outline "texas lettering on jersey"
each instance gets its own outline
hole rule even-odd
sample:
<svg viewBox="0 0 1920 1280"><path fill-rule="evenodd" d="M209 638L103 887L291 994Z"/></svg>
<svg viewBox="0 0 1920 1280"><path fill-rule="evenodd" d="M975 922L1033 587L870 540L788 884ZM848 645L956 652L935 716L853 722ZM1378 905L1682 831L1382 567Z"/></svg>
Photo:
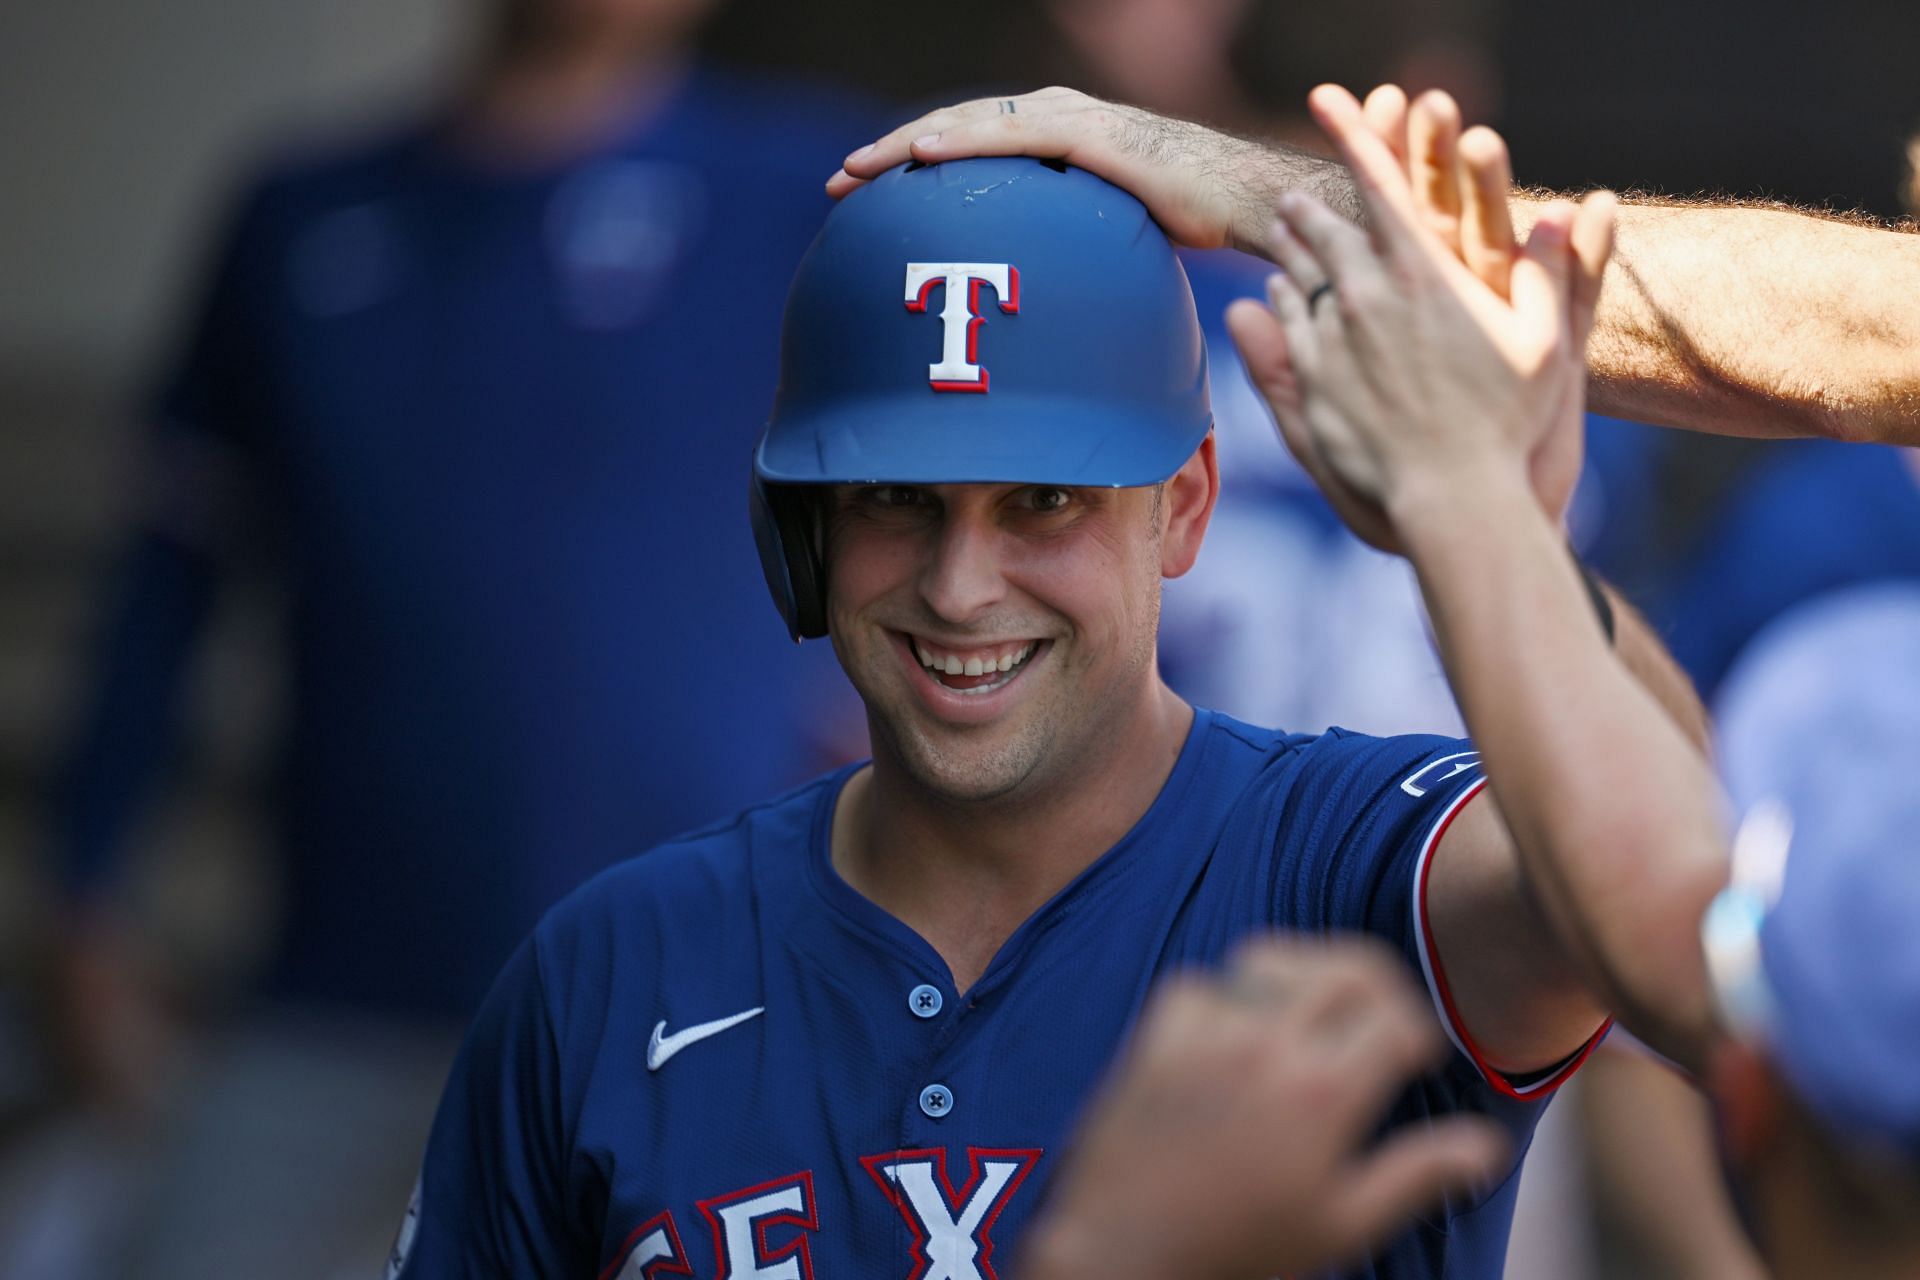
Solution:
<svg viewBox="0 0 1920 1280"><path fill-rule="evenodd" d="M860 1158L859 1163L913 1234L913 1267L901 1280L1000 1280L994 1261L993 1225L1044 1152L1036 1148L967 1147L968 1179L956 1189L949 1174L946 1150L938 1148L897 1151ZM717 1280L814 1280L812 1236L820 1230L812 1171L804 1171L696 1202L710 1233ZM672 1212L660 1212L632 1231L599 1280L651 1280L658 1275L697 1275Z"/></svg>

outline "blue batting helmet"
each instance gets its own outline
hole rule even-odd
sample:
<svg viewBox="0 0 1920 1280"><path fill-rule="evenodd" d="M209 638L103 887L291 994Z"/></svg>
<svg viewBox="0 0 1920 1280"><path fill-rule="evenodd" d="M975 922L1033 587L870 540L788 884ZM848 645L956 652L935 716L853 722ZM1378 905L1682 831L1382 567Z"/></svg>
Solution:
<svg viewBox="0 0 1920 1280"><path fill-rule="evenodd" d="M839 483L1035 483L1068 486L1138 486L1166 480L1191 456L1211 426L1204 343L1185 273L1166 239L1138 199L1085 171L1025 158L985 158L894 168L850 195L834 210L799 266L785 310L780 381L772 414L754 455L752 501L755 532L769 586L795 640L826 635L825 584L816 486Z"/></svg>

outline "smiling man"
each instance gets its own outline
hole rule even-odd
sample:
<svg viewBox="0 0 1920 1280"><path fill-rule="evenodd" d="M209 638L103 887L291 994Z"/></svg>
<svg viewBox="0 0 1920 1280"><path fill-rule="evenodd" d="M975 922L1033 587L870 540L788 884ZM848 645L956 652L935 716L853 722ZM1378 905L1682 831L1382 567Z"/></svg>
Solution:
<svg viewBox="0 0 1920 1280"><path fill-rule="evenodd" d="M1520 1151L1544 1100L1590 1048L1604 1021L1536 909L1469 743L1433 737L1293 736L1187 706L1160 680L1155 663L1160 583L1196 562L1218 489L1202 340L1184 273L1141 203L1080 169L1002 158L893 169L842 202L798 269L786 314L781 387L752 475L753 513L769 586L794 638L828 636L868 711L875 757L604 873L551 913L502 974L449 1082L393 1273L426 1276L995 1277L1030 1224L1080 1111L1162 975L1220 966L1242 941L1277 929L1378 934L1425 980L1456 1051L1391 1106L1400 1190L1363 1230L1329 1191L1321 1262L1378 1240L1372 1259L1342 1256L1358 1275L1498 1276L1516 1180L1487 1170L1500 1129ZM1136 1275L1170 1235L1150 1220L1052 1224L1080 1256L1048 1255L1049 1274ZM1363 1002L1332 994L1315 1018L1354 1029L1352 1053L1381 1053ZM1613 609L1622 660L1658 672L1663 658L1628 610ZM1413 1202L1441 1185L1457 1191L1445 1204Z"/></svg>

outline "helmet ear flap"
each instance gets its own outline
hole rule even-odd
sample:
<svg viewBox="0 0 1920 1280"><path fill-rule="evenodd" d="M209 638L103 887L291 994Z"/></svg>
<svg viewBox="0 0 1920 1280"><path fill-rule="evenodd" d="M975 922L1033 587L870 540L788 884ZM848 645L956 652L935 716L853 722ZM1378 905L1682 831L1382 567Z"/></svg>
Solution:
<svg viewBox="0 0 1920 1280"><path fill-rule="evenodd" d="M766 583L794 641L827 635L824 564L821 558L817 498L809 486L769 484L756 474L751 478L750 502L753 531Z"/></svg>

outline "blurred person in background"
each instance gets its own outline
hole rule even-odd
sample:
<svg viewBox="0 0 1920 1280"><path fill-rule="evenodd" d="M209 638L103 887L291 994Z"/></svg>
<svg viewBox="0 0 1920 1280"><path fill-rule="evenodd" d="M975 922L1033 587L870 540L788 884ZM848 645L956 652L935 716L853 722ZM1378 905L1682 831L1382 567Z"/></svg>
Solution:
<svg viewBox="0 0 1920 1280"><path fill-rule="evenodd" d="M833 688L768 624L738 478L771 396L785 283L828 206L817 176L875 117L829 91L723 73L694 59L691 42L711 0L494 0L480 57L438 108L374 138L280 152L252 177L228 222L183 352L154 405L142 507L100 634L97 683L78 735L54 824L73 918L63 992L67 1027L92 1096L162 1115L146 1193L96 1211L147 1276L321 1276L377 1264L410 1181L458 1034L512 947L549 903L602 867L801 777L821 763L807 730ZM283 855L273 953L257 1001L209 1044L177 1093L165 1088L171 1036L162 975L140 970L116 893L142 813L168 769L184 676L219 586L241 571L265 571L284 588L290 691L272 776L273 825Z"/></svg>
<svg viewBox="0 0 1920 1280"><path fill-rule="evenodd" d="M1590 560L1610 576L1634 585L1639 600L1705 698L1711 700L1750 639L1800 601L1852 584L1884 580L1920 581L1920 492L1909 451L1880 444L1848 445L1827 439L1766 443L1719 440L1632 423L1595 423L1591 471L1596 491L1597 535L1587 549Z"/></svg>

